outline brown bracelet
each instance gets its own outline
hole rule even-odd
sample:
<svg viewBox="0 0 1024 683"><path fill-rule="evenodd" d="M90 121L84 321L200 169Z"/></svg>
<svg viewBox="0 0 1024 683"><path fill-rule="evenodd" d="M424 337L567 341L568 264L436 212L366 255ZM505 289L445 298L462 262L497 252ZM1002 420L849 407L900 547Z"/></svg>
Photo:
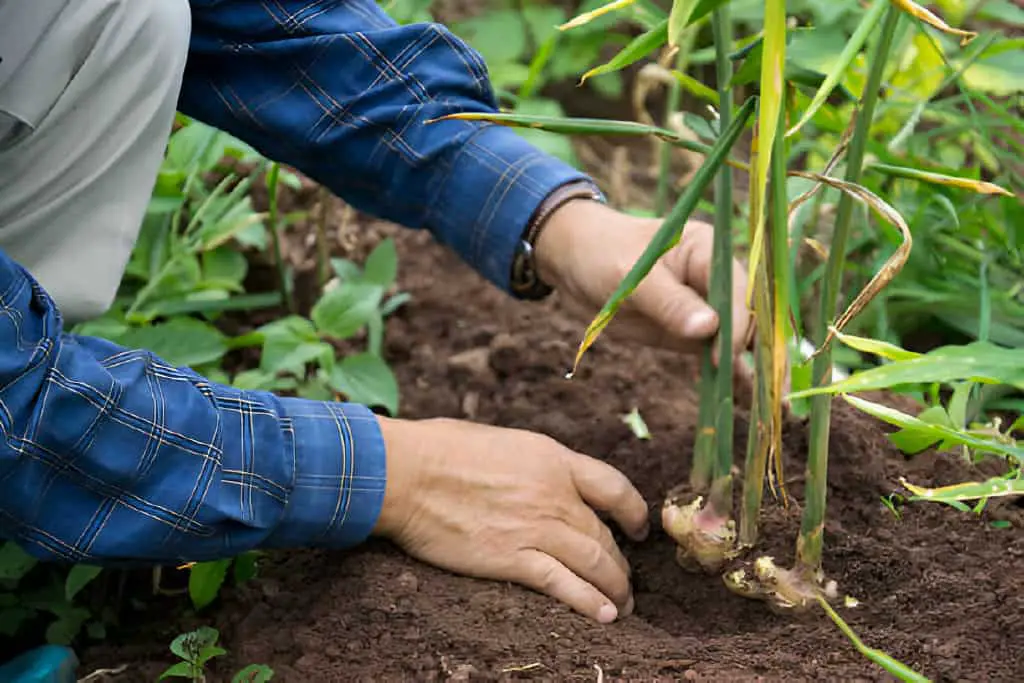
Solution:
<svg viewBox="0 0 1024 683"><path fill-rule="evenodd" d="M562 185L548 195L533 214L525 229L518 245L513 259L510 284L511 291L518 298L526 300L539 300L548 296L553 290L551 286L541 280L536 263L535 249L536 241L551 215L569 201L580 198L603 202L605 198L595 184L588 180L579 180Z"/></svg>

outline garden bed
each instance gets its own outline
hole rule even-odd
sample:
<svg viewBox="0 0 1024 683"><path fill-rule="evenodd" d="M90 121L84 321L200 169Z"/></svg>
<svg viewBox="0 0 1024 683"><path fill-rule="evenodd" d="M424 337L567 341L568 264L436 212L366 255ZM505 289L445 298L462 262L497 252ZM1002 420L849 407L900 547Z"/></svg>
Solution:
<svg viewBox="0 0 1024 683"><path fill-rule="evenodd" d="M622 546L634 569L636 613L610 626L597 625L549 599L513 585L452 576L409 559L385 543L374 542L351 552L279 552L264 560L259 578L240 588L225 588L220 602L199 616L185 612L185 599L168 599L125 631L83 653L83 671L128 665L114 680L153 680L173 661L166 644L181 631L203 624L217 626L229 655L210 663L216 681L252 662L269 664L281 681L557 679L561 680L662 679L749 680L753 678L875 680L881 672L858 655L822 612L799 619L772 615L764 605L729 594L719 578L686 574L674 562L674 546L656 524L647 542ZM601 342L591 351L574 381L563 379L585 322L565 318L556 300L540 306L506 300L424 235L377 224L356 233L378 239L381 234L397 234L400 258L400 286L414 298L387 323L386 354L402 384L402 417L457 417L542 432L619 467L635 482L650 504L654 521L666 490L687 479L696 412L695 371L681 358ZM888 442L877 423L837 403L833 427L825 569L861 605L841 613L868 644L882 649L936 680L1017 680L1024 671L1024 594L1020 575L1024 538L1021 528L992 528L992 518L1020 518L1020 507L992 503L982 519L934 504L905 506L900 520L881 503L903 474L918 485L951 483L972 475L950 455L924 455L907 462ZM762 546L782 564L790 563L800 510L767 505ZM790 492L799 500L805 448L804 426L793 423L786 438ZM652 440L639 440L619 418L636 406L652 431ZM745 444L746 413L737 409L737 445Z"/></svg>

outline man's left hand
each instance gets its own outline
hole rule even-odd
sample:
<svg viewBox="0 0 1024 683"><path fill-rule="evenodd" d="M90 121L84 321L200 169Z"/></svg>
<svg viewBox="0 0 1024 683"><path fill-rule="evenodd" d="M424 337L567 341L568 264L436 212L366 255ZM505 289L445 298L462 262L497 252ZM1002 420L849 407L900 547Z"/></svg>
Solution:
<svg viewBox="0 0 1024 683"><path fill-rule="evenodd" d="M536 247L539 275L555 288L572 308L589 319L598 312L639 258L663 221L629 216L596 201L580 199L568 202L551 216L540 234ZM651 346L692 353L707 345L718 334L719 318L707 301L712 262L713 226L701 221L689 221L680 242L661 259L622 306L608 329L610 335ZM733 261L732 340L734 355L746 347L751 320L745 304L747 289L746 269L737 261Z"/></svg>

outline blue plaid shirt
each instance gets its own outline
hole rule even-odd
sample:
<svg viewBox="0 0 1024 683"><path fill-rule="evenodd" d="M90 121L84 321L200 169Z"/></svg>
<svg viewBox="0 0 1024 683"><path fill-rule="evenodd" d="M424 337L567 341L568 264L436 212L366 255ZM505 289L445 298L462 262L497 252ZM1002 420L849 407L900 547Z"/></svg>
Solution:
<svg viewBox="0 0 1024 683"><path fill-rule="evenodd" d="M129 350L100 339L67 335L53 301L22 267L0 252L0 533L43 559L96 563L197 561L229 556L251 548L314 546L345 547L364 541L377 521L385 486L384 446L376 417L364 406L285 398L213 384L190 370L172 367L145 350ZM244 139L267 156L300 169L360 209L412 228L426 228L497 286L507 290L512 251L527 220L544 196L561 184L583 177L578 171L534 149L510 129L460 122L424 125L425 120L462 110L495 111L496 104L481 57L439 25L398 26L370 0L192 0L193 36L180 107L183 112Z"/></svg>

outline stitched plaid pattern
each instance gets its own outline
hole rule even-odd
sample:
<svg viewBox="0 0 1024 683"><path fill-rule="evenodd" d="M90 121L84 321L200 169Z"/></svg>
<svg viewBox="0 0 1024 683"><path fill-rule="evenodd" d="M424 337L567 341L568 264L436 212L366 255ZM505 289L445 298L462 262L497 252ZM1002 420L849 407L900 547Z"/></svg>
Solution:
<svg viewBox="0 0 1024 683"><path fill-rule="evenodd" d="M0 251L0 533L43 559L108 564L173 563L226 557L254 547L346 547L363 541L377 521L385 487L384 447L376 417L364 406L293 399L212 384L188 369L173 368L148 352L123 348L103 340L65 334L55 304L26 271ZM398 26L371 1L191 0L193 34L180 107L184 113L236 135L268 156L301 169L358 208L409 227L428 229L492 282L507 291L512 252L527 219L544 196L562 184L585 176L531 146L509 129L454 121L425 125L426 120L461 111L496 111L496 104L482 59L451 33L438 25Z"/></svg>
<svg viewBox="0 0 1024 683"><path fill-rule="evenodd" d="M215 385L189 370L171 367L149 352L125 349L105 340L63 334L60 316L52 300L24 269L0 251L0 400L0 532L42 559L111 564L180 562L229 556L253 547L348 546L366 539L377 519L385 485L384 447L376 417L364 406L277 397L267 392L246 391Z"/></svg>
<svg viewBox="0 0 1024 683"><path fill-rule="evenodd" d="M578 170L532 147L512 129L458 120L425 124L429 120L459 111L494 112L497 104L481 57L447 29L437 24L396 25L372 0L191 0L193 15L192 45L180 105L181 111L242 138L268 157L299 168L359 209L411 228L425 228L494 284L507 292L514 246L535 208L556 186L585 177Z"/></svg>

